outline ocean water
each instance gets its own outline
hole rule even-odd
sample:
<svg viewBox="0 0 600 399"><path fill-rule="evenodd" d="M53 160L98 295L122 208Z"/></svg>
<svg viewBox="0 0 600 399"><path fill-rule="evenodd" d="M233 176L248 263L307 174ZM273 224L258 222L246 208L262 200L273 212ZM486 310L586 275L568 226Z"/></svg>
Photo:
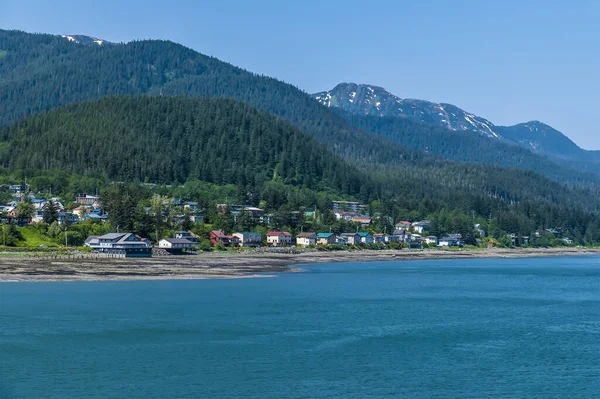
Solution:
<svg viewBox="0 0 600 399"><path fill-rule="evenodd" d="M455 260L307 265L304 273L283 274L276 278L225 280L120 282L0 283L0 398L385 398L600 398L600 256L560 258Z"/></svg>

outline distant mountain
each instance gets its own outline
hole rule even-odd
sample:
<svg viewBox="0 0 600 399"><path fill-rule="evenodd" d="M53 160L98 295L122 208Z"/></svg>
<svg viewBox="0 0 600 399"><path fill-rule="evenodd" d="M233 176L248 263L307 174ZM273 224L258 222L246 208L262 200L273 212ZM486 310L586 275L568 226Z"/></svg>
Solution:
<svg viewBox="0 0 600 399"><path fill-rule="evenodd" d="M564 134L543 123L536 121L510 126L497 126L488 120L465 111L453 105L412 99L402 99L378 86L350 83L341 83L331 90L314 94L314 98L327 107L335 107L354 114L405 118L453 131L469 131L479 133L483 136L507 141L518 145L535 153L547 155L555 158L572 161L576 163L587 162L600 162L598 155L593 152L584 150L579 147ZM593 171L595 166L583 165L584 169Z"/></svg>
<svg viewBox="0 0 600 399"><path fill-rule="evenodd" d="M450 130L459 131L474 131L490 137L498 137L497 133L492 129L494 125L487 120L466 112L455 106L448 104L439 104L427 101L412 99L402 99L377 86L351 83L340 83L330 91L317 93L313 95L318 101L328 107L337 107L353 113L365 114L389 117L406 117L430 124L441 126Z"/></svg>
<svg viewBox="0 0 600 399"><path fill-rule="evenodd" d="M111 42L93 37L82 35L59 35L63 38L71 42L88 46L99 46L103 45L112 44Z"/></svg>
<svg viewBox="0 0 600 399"><path fill-rule="evenodd" d="M522 123L514 126L504 127L500 126L496 127L496 131L505 139L518 143L524 147L530 149L535 152L539 152L559 157L570 158L580 157L584 151L566 136L550 126L538 121L530 121L532 122Z"/></svg>

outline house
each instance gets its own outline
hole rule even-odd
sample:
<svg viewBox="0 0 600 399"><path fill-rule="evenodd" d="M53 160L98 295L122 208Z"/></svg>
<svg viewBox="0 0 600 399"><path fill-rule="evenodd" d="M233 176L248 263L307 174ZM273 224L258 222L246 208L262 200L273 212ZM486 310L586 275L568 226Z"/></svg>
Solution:
<svg viewBox="0 0 600 399"><path fill-rule="evenodd" d="M187 201L180 204L182 205L184 210L186 210L194 212L196 211L198 207L198 203L196 202L191 201Z"/></svg>
<svg viewBox="0 0 600 399"><path fill-rule="evenodd" d="M127 257L152 257L152 249L148 242L137 236L132 233L110 233L102 236L91 236L86 239L85 245L99 252L120 255Z"/></svg>
<svg viewBox="0 0 600 399"><path fill-rule="evenodd" d="M413 231L417 232L417 233L421 234L430 229L430 226L431 222L427 220L422 220L424 221L414 222L412 225Z"/></svg>
<svg viewBox="0 0 600 399"><path fill-rule="evenodd" d="M81 219L83 219L86 214L93 212L94 208L90 205L87 205L83 206L78 206L70 211Z"/></svg>
<svg viewBox="0 0 600 399"><path fill-rule="evenodd" d="M375 234L374 233L373 238L374 243L380 243L384 244L388 242L388 235L386 234Z"/></svg>
<svg viewBox="0 0 600 399"><path fill-rule="evenodd" d="M336 238L337 238L335 233L329 233L323 232L317 234L317 244L322 245L331 245L336 243Z"/></svg>
<svg viewBox="0 0 600 399"><path fill-rule="evenodd" d="M464 246L464 243L462 241L462 236L459 234L450 234L444 236L438 240L438 244L436 244L440 247L451 247Z"/></svg>
<svg viewBox="0 0 600 399"><path fill-rule="evenodd" d="M407 230L399 228L401 229L397 229L393 232L393 236L398 238L398 241L405 241L406 231Z"/></svg>
<svg viewBox="0 0 600 399"><path fill-rule="evenodd" d="M81 205L93 205L94 203L99 201L100 197L96 195L93 195L84 194L76 196L75 201L77 203Z"/></svg>
<svg viewBox="0 0 600 399"><path fill-rule="evenodd" d="M262 242L262 238L260 233L252 232L239 232L232 234L239 239L239 246L244 247L260 247Z"/></svg>
<svg viewBox="0 0 600 399"><path fill-rule="evenodd" d="M186 251L190 251L194 249L195 243L185 238L166 238L159 241L159 248L164 249L172 253L180 253Z"/></svg>
<svg viewBox="0 0 600 399"><path fill-rule="evenodd" d="M45 211L44 209L36 209L34 212L31 222L34 223L40 223L44 221L44 217Z"/></svg>
<svg viewBox="0 0 600 399"><path fill-rule="evenodd" d="M359 217L355 217L351 220L353 223L357 223L361 225L361 227L367 227L370 225L371 225L372 220L370 217L360 216Z"/></svg>
<svg viewBox="0 0 600 399"><path fill-rule="evenodd" d="M175 234L175 238L178 239L185 239L189 240L193 244L198 244L200 240L199 241L199 236L190 231L177 231Z"/></svg>
<svg viewBox="0 0 600 399"><path fill-rule="evenodd" d="M272 231L267 233L267 245L276 247L281 246L292 246L292 236L289 232L277 231Z"/></svg>
<svg viewBox="0 0 600 399"><path fill-rule="evenodd" d="M31 217L23 217L18 215L17 209L15 206L14 208L8 212L7 213L5 219L7 221L1 221L4 223L18 225L16 226L22 227L27 225L31 223L32 219Z"/></svg>
<svg viewBox="0 0 600 399"><path fill-rule="evenodd" d="M14 185L11 185L9 186L9 190L14 194L20 193L24 193L29 191L29 185L25 184L18 184Z"/></svg>
<svg viewBox="0 0 600 399"><path fill-rule="evenodd" d="M427 244L432 245L438 245L438 240L437 236L428 236L424 238L424 242Z"/></svg>
<svg viewBox="0 0 600 399"><path fill-rule="evenodd" d="M304 232L306 233L301 233L297 235L296 240L296 246L307 247L312 245L316 245L317 236L316 233L312 232Z"/></svg>
<svg viewBox="0 0 600 399"><path fill-rule="evenodd" d="M411 226L412 225L411 222L407 221L400 221L395 225L396 229L401 229L408 230Z"/></svg>
<svg viewBox="0 0 600 399"><path fill-rule="evenodd" d="M93 212L91 213L85 214L83 217L84 220L90 220L94 221L107 222L108 220L108 216L100 214L100 213Z"/></svg>
<svg viewBox="0 0 600 399"><path fill-rule="evenodd" d="M34 197L31 199L32 203L32 204L36 210L44 209L46 207L47 201L43 199L38 199Z"/></svg>
<svg viewBox="0 0 600 399"><path fill-rule="evenodd" d="M572 239L565 237L566 238L562 238L562 240L565 244L570 245L572 245L574 243Z"/></svg>
<svg viewBox="0 0 600 399"><path fill-rule="evenodd" d="M337 221L338 220L350 221L353 219L360 216L355 212L351 212L341 210L333 211Z"/></svg>
<svg viewBox="0 0 600 399"><path fill-rule="evenodd" d="M80 222L80 220L75 214L68 212L59 212L57 215L57 220L56 220L59 225L72 224L76 224Z"/></svg>
<svg viewBox="0 0 600 399"><path fill-rule="evenodd" d="M393 243L398 243L401 241L400 236L396 235L385 235L385 242L386 244Z"/></svg>
<svg viewBox="0 0 600 399"><path fill-rule="evenodd" d="M358 213L362 210L366 208L366 206L359 203L360 202L338 201L332 201L332 210L335 211L343 210Z"/></svg>
<svg viewBox="0 0 600 399"><path fill-rule="evenodd" d="M349 245L353 245L362 243L361 242L361 237L357 234L359 233L342 233L341 236L345 242Z"/></svg>
<svg viewBox="0 0 600 399"><path fill-rule="evenodd" d="M209 232L209 238L212 244L212 245L216 245L220 242L226 246L227 246L231 245L231 241L229 237L230 236L227 236L223 230L214 230Z"/></svg>
<svg viewBox="0 0 600 399"><path fill-rule="evenodd" d="M364 244L372 244L374 241L373 237L370 233L366 232L358 232L357 234L360 238L360 242Z"/></svg>
<svg viewBox="0 0 600 399"><path fill-rule="evenodd" d="M486 237L486 233L485 230L482 229L481 224L475 224L474 226L474 230L478 233L481 238L485 238Z"/></svg>

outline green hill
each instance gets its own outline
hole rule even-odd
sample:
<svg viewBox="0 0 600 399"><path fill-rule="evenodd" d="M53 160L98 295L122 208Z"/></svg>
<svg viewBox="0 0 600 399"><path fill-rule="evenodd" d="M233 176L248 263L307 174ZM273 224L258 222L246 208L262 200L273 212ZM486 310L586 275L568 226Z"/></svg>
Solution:
<svg viewBox="0 0 600 399"><path fill-rule="evenodd" d="M110 97L97 101L82 103L23 120L0 134L2 140L9 143L0 149L0 162L11 170L61 170L71 173L117 180L162 183L183 182L191 178L219 184L257 185L264 181L276 179L286 184L298 185L317 190L332 190L349 195L358 194L362 186L374 191L368 180L354 168L288 123L242 103L226 99L196 99L176 97Z"/></svg>
<svg viewBox="0 0 600 399"><path fill-rule="evenodd" d="M205 97L232 97L287 120L337 154L362 163L416 167L437 161L423 152L401 146L411 139L398 139L377 131L370 133L371 124L354 126L333 110L321 105L314 98L293 86L269 77L254 74L172 42L155 40L137 41L125 44L90 46L73 42L59 36L0 30L0 126L5 126L25 116L49 110L58 107L108 96L148 94L161 95L189 95ZM520 162L502 161L502 154L480 151L474 161L531 170L558 181L581 185L589 183L590 176L565 167L559 167L541 157L526 151L519 152ZM460 159L442 151L432 153L434 155L472 162L467 154Z"/></svg>

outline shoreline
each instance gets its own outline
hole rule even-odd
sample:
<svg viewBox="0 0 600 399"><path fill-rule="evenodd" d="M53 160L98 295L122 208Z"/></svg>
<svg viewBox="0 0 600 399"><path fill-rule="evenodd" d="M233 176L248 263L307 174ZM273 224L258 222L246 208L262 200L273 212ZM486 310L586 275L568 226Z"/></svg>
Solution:
<svg viewBox="0 0 600 399"><path fill-rule="evenodd" d="M203 253L198 255L178 256L132 259L102 259L84 258L71 260L66 258L51 259L28 256L0 258L0 282L96 281L147 280L261 278L275 277L277 273L302 271L294 265L322 263L399 261L422 260L497 258L523 258L571 256L600 255L600 249L574 248L560 248L538 249L533 248L515 249L494 249L475 250L391 250L335 251L331 252L317 251L309 251L293 254L285 254L273 252L249 252Z"/></svg>

